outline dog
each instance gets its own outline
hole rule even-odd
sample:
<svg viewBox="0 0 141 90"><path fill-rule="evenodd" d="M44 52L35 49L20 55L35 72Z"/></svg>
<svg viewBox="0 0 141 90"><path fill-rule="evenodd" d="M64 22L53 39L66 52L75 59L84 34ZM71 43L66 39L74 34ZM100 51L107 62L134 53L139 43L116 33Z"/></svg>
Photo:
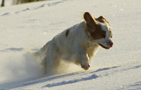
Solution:
<svg viewBox="0 0 141 90"><path fill-rule="evenodd" d="M54 69L60 68L59 67L61 60L68 61L66 62L71 62L80 66L85 70L88 70L90 66L90 62L92 58L96 53L99 47L100 46L106 49L110 49L113 45L112 38L112 30L111 26L107 20L102 16L101 16L97 18L93 18L89 12L85 12L83 15L84 19L85 20L80 23L75 25L65 30L59 34L54 37L53 39L48 42L37 52L36 51L36 55L38 55L42 56L42 64L45 70L45 73L49 73L52 72L53 68Z"/></svg>

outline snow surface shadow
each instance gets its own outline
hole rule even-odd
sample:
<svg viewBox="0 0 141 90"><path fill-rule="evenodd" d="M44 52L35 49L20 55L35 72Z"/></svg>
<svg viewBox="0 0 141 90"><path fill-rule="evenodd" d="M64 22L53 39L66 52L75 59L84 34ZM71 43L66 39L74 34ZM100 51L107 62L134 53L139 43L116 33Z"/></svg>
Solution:
<svg viewBox="0 0 141 90"><path fill-rule="evenodd" d="M35 8L34 9L34 10L45 7L46 6L50 7L48 6L54 6L64 2L64 1L68 1L66 0L61 0L59 1L52 2L45 4L43 4Z"/></svg>
<svg viewBox="0 0 141 90"><path fill-rule="evenodd" d="M15 48L11 47L13 48L8 48L1 50L0 51L1 52L14 51L21 51L25 49L23 48Z"/></svg>
<svg viewBox="0 0 141 90"><path fill-rule="evenodd" d="M111 67L99 69L95 71L90 72L87 74L93 74L89 76L84 78L71 80L67 81L63 81L55 83L49 84L46 85L41 88L50 87L48 88L53 87L63 85L76 83L79 82L86 81L98 78L98 77L100 77L95 74L94 73L103 71L111 69L117 68L120 66L115 66ZM80 74L79 72L78 74ZM84 73L84 72L83 71L83 73Z"/></svg>
<svg viewBox="0 0 141 90"><path fill-rule="evenodd" d="M132 84L126 86L122 86L122 88L116 90L141 90L141 81L137 82L136 82Z"/></svg>
<svg viewBox="0 0 141 90"><path fill-rule="evenodd" d="M77 79L72 80L68 81L64 81L56 83L48 84L42 87L42 88L47 87L51 87L63 85L76 83L79 82L90 80L98 78L98 76L94 74L90 76L85 78Z"/></svg>
<svg viewBox="0 0 141 90"><path fill-rule="evenodd" d="M28 8L28 7L22 10L21 10L14 12L14 14L18 14L24 12L32 10L36 10L44 7L49 7L57 5L65 2L66 1L68 0L59 0L61 1L56 1L45 4L43 4L39 6L31 8ZM9 12L5 12L4 14L0 15L1 16L7 16L13 14Z"/></svg>
<svg viewBox="0 0 141 90"><path fill-rule="evenodd" d="M31 79L29 82L29 80L20 84L21 85L17 85L10 88L8 89L13 89L15 88L28 86L37 84L46 82L47 84L43 86L41 86L42 90L44 88L50 88L64 85L77 83L91 80L96 79L100 77L106 76L110 74L122 71L126 71L128 69L128 70L132 69L136 69L141 68L141 65L135 65L135 66L128 68L127 69L123 68L122 67L123 66L115 66L100 68L96 70L90 70L83 72L75 72L67 74L59 75L46 75L42 77L39 77L31 81ZM100 73L104 71L108 71L106 70L112 70L112 72L110 73L106 73L102 75L99 75L96 73ZM64 80L64 78L68 78L69 77L75 77L77 78L70 79L72 78L69 79L71 80ZM136 86L136 85L140 86L140 82L138 82L132 85ZM125 86L122 88L127 88L130 86ZM80 75L79 76L81 75L83 77L78 77L76 76ZM121 68L123 69L118 70L117 69L121 67ZM58 81L58 79L61 80L62 78L62 81ZM50 83L53 81L55 81L54 83Z"/></svg>
<svg viewBox="0 0 141 90"><path fill-rule="evenodd" d="M49 78L47 74L47 78L45 78L38 80L33 81L31 82L25 83L21 86L26 86L40 83L46 82L57 79L65 77L74 76L72 75L80 74L78 73L72 73L68 74L60 75L56 76L52 76L50 77L49 75Z"/></svg>
<svg viewBox="0 0 141 90"><path fill-rule="evenodd" d="M92 73L103 71L116 68L117 68L121 66L115 66L111 67L107 67L99 69L95 71L91 72Z"/></svg>
<svg viewBox="0 0 141 90"><path fill-rule="evenodd" d="M9 15L11 14L8 12L5 13L0 16L4 16Z"/></svg>
<svg viewBox="0 0 141 90"><path fill-rule="evenodd" d="M48 84L41 87L42 88L49 88L59 86L70 84L81 82L91 80L99 78L97 77L102 77L97 75L96 76L96 72L101 72L106 70L115 69L121 66L112 66L114 67L109 67L101 68L97 70L91 71L80 72L68 73L70 74L57 75L51 76L53 75L46 75L42 77L39 77L31 81L27 80L27 82L24 82L19 85L13 86L8 88L11 89L17 88L19 87L23 87L31 85L33 85L46 82L47 84L48 82ZM71 77L76 77L78 75L82 75L82 77L69 80L62 81L53 83L51 83L49 82L54 80L57 81L57 79L65 78L66 76L66 78Z"/></svg>
<svg viewBox="0 0 141 90"><path fill-rule="evenodd" d="M9 88L12 89L20 87L23 87L31 85L33 85L46 82L47 84L48 83L48 84L44 86L40 87L43 88L48 88L46 87L51 88L52 87L59 86L69 84L78 83L79 82L86 81L98 78L99 77L101 77L97 75L94 73L99 72L111 69L118 68L118 66L113 66L115 67L101 68L95 71L90 71L80 72L68 73L70 74L57 75L51 76L53 75L46 75L42 77L35 80L29 81L28 82L24 82L21 84L14 87ZM72 80L58 82L56 83L49 83L48 82L55 80L55 82L58 78L59 79L67 77L74 77L78 75L80 75L81 74L85 76L85 74L87 74L86 77L80 78L76 78ZM91 75L88 75L89 74Z"/></svg>

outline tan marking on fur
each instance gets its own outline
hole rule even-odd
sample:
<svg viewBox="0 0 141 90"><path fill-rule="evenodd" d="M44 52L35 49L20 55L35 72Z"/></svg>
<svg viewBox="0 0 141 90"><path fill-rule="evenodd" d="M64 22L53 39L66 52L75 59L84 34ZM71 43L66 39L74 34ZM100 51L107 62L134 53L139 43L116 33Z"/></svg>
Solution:
<svg viewBox="0 0 141 90"><path fill-rule="evenodd" d="M97 18L95 18L95 19L102 23L103 23L107 24L106 23L111 27L111 26L108 21L103 17L105 16L101 16ZM110 28L110 32L112 33L112 28L111 30ZM110 37L112 38L112 34L111 35Z"/></svg>
<svg viewBox="0 0 141 90"><path fill-rule="evenodd" d="M67 37L69 33L69 29L68 29L65 34L66 36Z"/></svg>
<svg viewBox="0 0 141 90"><path fill-rule="evenodd" d="M112 32L110 28L111 37L110 35L111 39L112 37Z"/></svg>
<svg viewBox="0 0 141 90"><path fill-rule="evenodd" d="M108 21L103 17L105 16L101 16L97 18L95 18L95 19L100 22L102 23L106 23L110 26L111 26Z"/></svg>
<svg viewBox="0 0 141 90"><path fill-rule="evenodd" d="M90 28L86 29L91 32L94 32L95 31L94 27L95 29L95 25L96 27L98 23L97 23L95 19L93 19L93 18L89 12L85 12L84 15L84 19L86 23L86 25Z"/></svg>
<svg viewBox="0 0 141 90"><path fill-rule="evenodd" d="M105 24L107 23L111 28L111 26L108 21L103 17L105 16L101 16L97 18L95 18L95 19L102 23L106 23ZM112 29L110 29L111 36L110 36L112 39Z"/></svg>
<svg viewBox="0 0 141 90"><path fill-rule="evenodd" d="M105 38L106 36L106 31L104 31L102 30L100 25L96 25L98 26L95 26L95 32L92 32L90 33L92 38L95 40Z"/></svg>
<svg viewBox="0 0 141 90"><path fill-rule="evenodd" d="M96 25L97 23L95 19L93 19L93 18L89 12L85 12L84 14L84 18L87 23L87 24L92 25Z"/></svg>
<svg viewBox="0 0 141 90"><path fill-rule="evenodd" d="M84 20L86 21L87 29L86 27L87 31L89 31L91 36L94 40L101 39L106 37L106 31L104 31L102 30L100 25L98 24L97 20L102 23L107 23L106 20L106 18L105 20L103 16L102 16L98 18L92 18L91 13L90 15L87 11L85 14L84 12Z"/></svg>

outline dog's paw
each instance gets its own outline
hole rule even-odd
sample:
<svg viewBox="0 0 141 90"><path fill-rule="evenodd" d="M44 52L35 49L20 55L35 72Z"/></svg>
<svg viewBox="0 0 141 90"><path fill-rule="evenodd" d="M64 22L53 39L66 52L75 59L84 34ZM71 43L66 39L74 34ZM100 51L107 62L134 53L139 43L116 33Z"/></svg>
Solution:
<svg viewBox="0 0 141 90"><path fill-rule="evenodd" d="M85 65L81 65L81 66L84 70L88 70L90 66L89 64Z"/></svg>

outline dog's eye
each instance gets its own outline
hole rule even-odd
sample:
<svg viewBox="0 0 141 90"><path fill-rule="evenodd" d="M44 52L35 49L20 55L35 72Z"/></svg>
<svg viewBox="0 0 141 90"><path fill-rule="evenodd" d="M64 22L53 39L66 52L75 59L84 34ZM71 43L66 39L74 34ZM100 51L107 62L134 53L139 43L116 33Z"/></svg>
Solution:
<svg viewBox="0 0 141 90"><path fill-rule="evenodd" d="M103 39L104 38L107 36L104 34L101 35Z"/></svg>

